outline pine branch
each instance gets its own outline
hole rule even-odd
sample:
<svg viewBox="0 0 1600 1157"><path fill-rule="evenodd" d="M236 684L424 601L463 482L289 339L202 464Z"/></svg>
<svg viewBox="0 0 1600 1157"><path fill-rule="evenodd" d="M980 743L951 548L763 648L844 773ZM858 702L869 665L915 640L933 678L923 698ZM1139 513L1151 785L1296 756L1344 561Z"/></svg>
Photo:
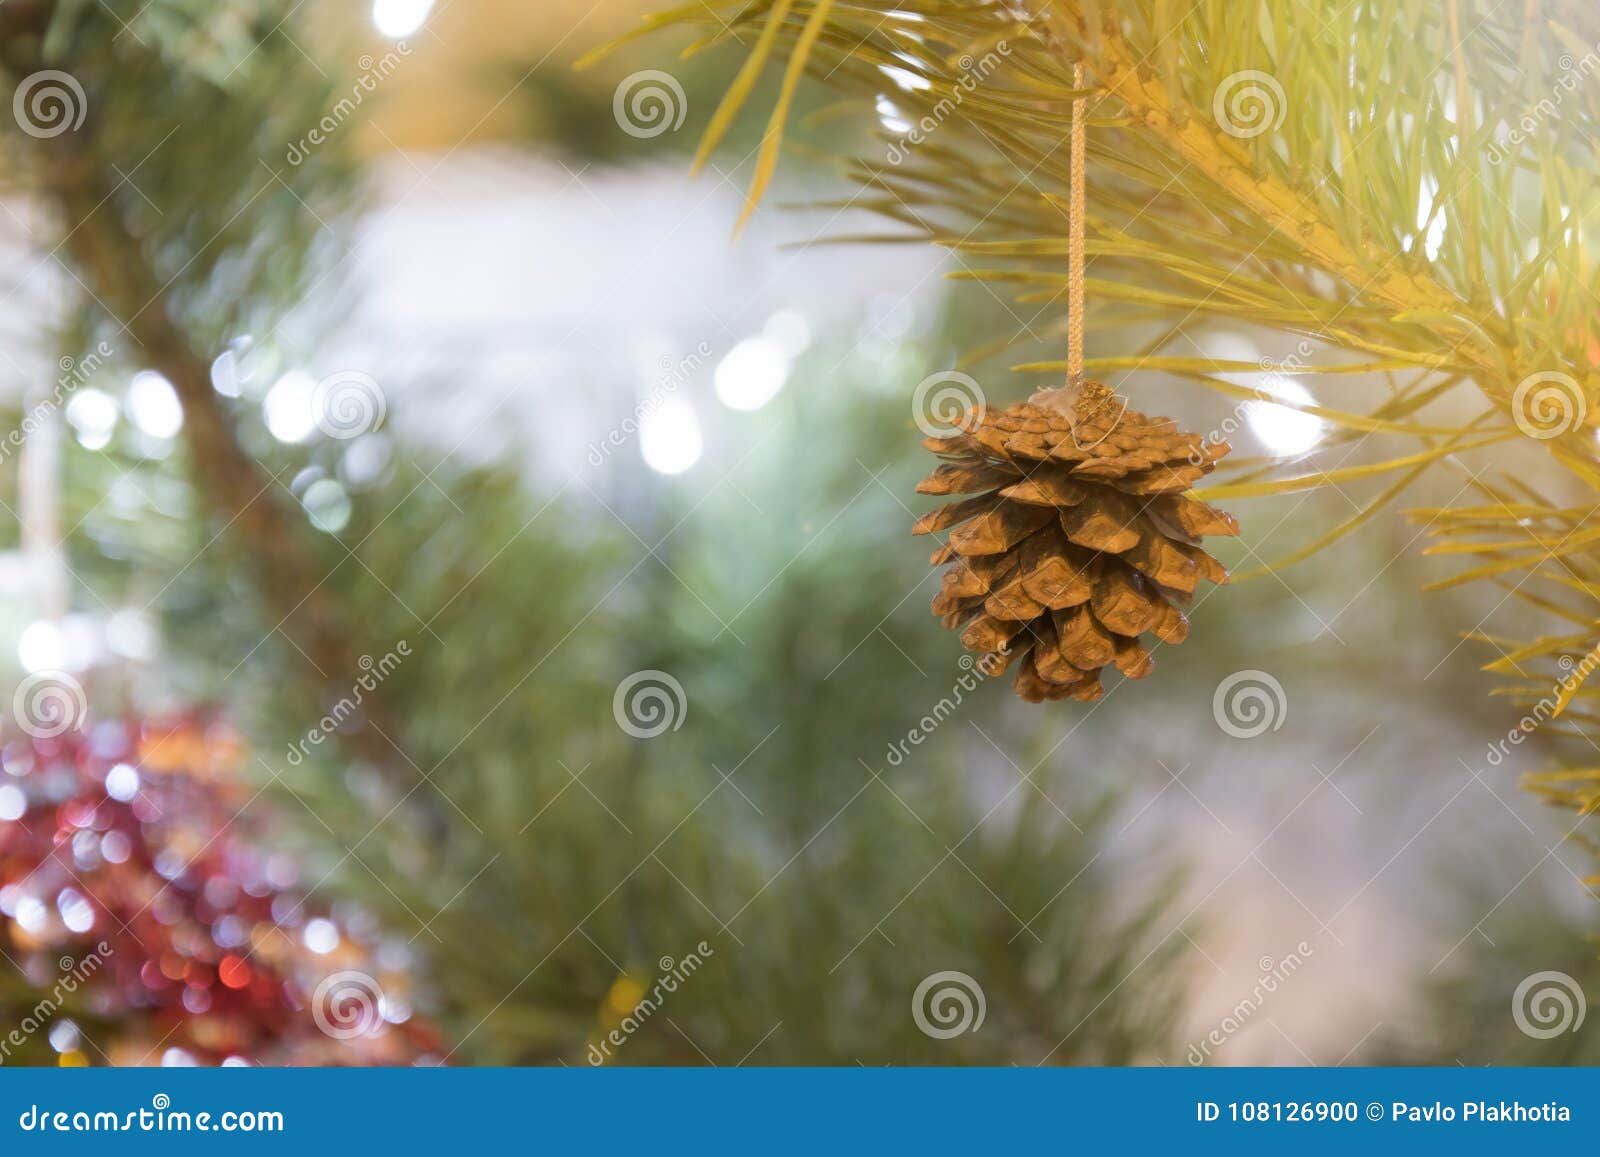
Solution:
<svg viewBox="0 0 1600 1157"><path fill-rule="evenodd" d="M1215 495L1279 495L1388 475L1396 480L1355 516L1280 561L1299 563L1363 523L1431 466L1518 441L1544 450L1557 467L1557 499L1546 499L1520 476L1468 479L1487 503L1468 512L1422 511L1442 553L1466 555L1476 562L1439 586L1479 580L1582 631L1506 648L1488 668L1520 680L1507 691L1555 735L1576 741L1584 765L1597 762L1581 705L1600 697L1584 683L1600 664L1600 546L1591 511L1600 507L1600 331L1592 309L1600 277L1582 242L1600 203L1600 97L1565 82L1589 77L1600 20L1575 3L1521 18L1485 0L1451 0L1447 5L1321 6L1290 0L1124 0L1114 6L1080 0L929 0L910 11L890 0L866 0L819 15L818 4L755 2L685 5L651 24L694 22L713 28L705 43L762 41L706 137L724 133L764 63L819 17L828 21L805 57L810 73L851 97L887 108L884 159L850 158L840 168L865 195L836 205L873 211L955 256L958 276L1010 294L1029 316L1066 305L1067 141L1075 64L1087 63L1100 94L1090 104L1089 306L1082 320L1106 330L1146 321L1163 336L1132 358L1089 358L1089 367L1165 373L1227 395L1306 411L1337 428L1326 443L1351 449L1371 435L1419 437L1424 447L1380 461L1300 473L1298 457L1239 462ZM1170 344L1219 318L1312 340L1285 374L1357 371L1326 356L1346 351L1392 378L1392 393L1365 413L1288 401L1226 378L1272 367L1167 353ZM1459 381L1471 381L1489 405L1458 426L1411 418ZM1533 785L1569 807L1590 812L1600 791L1600 770L1581 766ZM987 345L983 357L1058 336L1064 325L1028 325ZM1066 366L1054 356L1011 366L1017 372L1060 374ZM1229 94L1257 101L1258 123L1241 123ZM1553 77L1542 61L1562 60L1569 77Z"/></svg>
<svg viewBox="0 0 1600 1157"><path fill-rule="evenodd" d="M1104 30L1099 40L1101 54L1093 64L1109 92L1119 98L1138 122L1305 256L1305 260L1345 282L1357 296L1371 297L1393 312L1471 318L1471 324L1457 335L1460 347L1484 375L1480 382L1487 390L1504 382L1505 363L1482 338L1494 338L1496 347L1511 344L1501 317L1477 309L1432 279L1395 267L1401 255L1383 252L1371 244L1361 253L1350 248L1314 204L1278 178L1261 170L1241 147L1188 110L1175 106L1166 88L1141 71L1138 58L1124 38L1113 30ZM1057 21L1063 17L1058 8L1046 9Z"/></svg>

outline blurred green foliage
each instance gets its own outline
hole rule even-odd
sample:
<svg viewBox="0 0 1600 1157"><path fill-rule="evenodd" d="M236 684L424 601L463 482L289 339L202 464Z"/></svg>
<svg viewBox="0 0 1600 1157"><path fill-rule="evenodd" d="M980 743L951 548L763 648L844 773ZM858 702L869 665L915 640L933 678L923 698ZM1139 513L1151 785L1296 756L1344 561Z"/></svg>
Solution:
<svg viewBox="0 0 1600 1157"><path fill-rule="evenodd" d="M1151 1060L1169 1051L1182 992L1172 929L1173 864L1159 856L1140 864L1105 839L1115 795L1055 754L1027 785L1009 761L1030 769L1049 748L1000 687L974 690L931 740L894 768L884 754L967 675L950 640L922 627L932 583L896 502L922 464L893 457L905 441L903 403L854 381L813 392L801 381L779 398L779 431L762 441L759 464L697 496L644 473L631 446L548 506L506 470L462 473L400 453L392 479L358 500L358 516L324 552L335 584L381 648L405 640L412 653L383 684L405 725L403 745L429 780L405 801L326 746L297 767L284 754L316 723L275 693L287 676L262 652L236 672L227 669L258 640L260 626L218 601L220 557L193 568L168 591L169 628L197 687L223 686L236 707L257 703L258 772L276 774L285 839L303 846L311 879L382 914L382 927L413 944L444 1015L463 1041L459 1061L580 1063L619 975L654 981L658 957L682 958L705 940L709 962L613 1059L624 1063L733 1061L756 1047L761 1063L1033 1063L1062 1040L1054 1062ZM910 1014L911 995L924 976L949 969L971 974L988 994L985 1030L946 1043L921 1034ZM667 672L685 689L684 725L650 740L626 735L613 715L617 683L645 668Z"/></svg>
<svg viewBox="0 0 1600 1157"><path fill-rule="evenodd" d="M307 885L369 913L416 957L421 1004L461 1042L452 1062L583 1064L638 991L706 944L705 964L608 1058L618 1063L1118 1063L1175 1060L1189 976L1177 953L1181 863L1115 832L1127 768L1095 764L1063 739L1071 721L1022 709L1003 687L979 687L898 764L886 755L962 684L959 645L928 618L933 579L899 502L925 467L904 399L874 381L912 382L988 331L998 302L984 289L942 319L935 343L907 343L891 369L825 347L800 364L749 461L671 484L644 474L630 445L553 500L519 462L468 470L398 433L385 434L392 468L371 486L351 485L352 518L333 534L302 528L375 659L404 642L410 653L382 683L397 719L397 782L331 743L291 760L311 730L303 658L271 633L252 579L269 542L232 543L204 518L187 455L140 444L124 429L104 453L69 446L64 470L70 559L84 605L154 603L167 645L159 668L110 675L124 702L220 703L247 728L273 831L299 855ZM319 73L287 37L296 26L288 0L152 0L124 32L104 5L62 4L47 56L83 78L99 122L99 160L196 350L214 357L243 333L269 334L313 289L326 302L360 191L346 133L295 167L279 160L349 79ZM606 157L615 134L608 93L539 72L528 87L550 140L582 157ZM264 432L254 394L224 404L261 469L299 497L308 469L339 479L350 446L330 440L283 447ZM969 975L986 995L983 1027L944 1041L919 1030L910 1005L924 978L951 970ZM648 740L628 735L613 714L618 683L641 670L665 671L685 690L684 726ZM1502 946L1494 984L1476 946L1437 988L1442 1008L1482 1008L1465 1026L1506 1023L1500 1003L1519 955ZM1541 968L1593 955L1570 925L1537 912L1496 940L1538 943ZM1420 1032L1395 1055L1523 1058L1505 1039ZM1218 603L1207 642L1244 665L1261 650L1235 629L1252 608ZM677 71L697 109L713 105L727 66L696 63ZM1145 705L1110 704L1099 726L1137 728ZM125 341L103 387L112 393L141 360ZM1198 658L1162 655L1164 677L1182 679ZM745 156L760 125L728 140L728 156ZM0 496L14 507L14 471L0 469ZM14 180L38 179L19 150Z"/></svg>

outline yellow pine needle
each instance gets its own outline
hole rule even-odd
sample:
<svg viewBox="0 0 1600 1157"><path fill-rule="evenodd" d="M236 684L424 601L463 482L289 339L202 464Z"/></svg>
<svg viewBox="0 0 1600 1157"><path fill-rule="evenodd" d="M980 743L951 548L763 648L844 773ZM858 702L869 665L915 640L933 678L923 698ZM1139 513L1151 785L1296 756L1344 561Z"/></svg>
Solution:
<svg viewBox="0 0 1600 1157"><path fill-rule="evenodd" d="M1414 468L1357 513L1315 539L1307 545L1269 563L1231 575L1231 582L1241 582L1272 574L1312 557L1334 542L1353 532L1372 518L1425 471L1429 465L1425 463Z"/></svg>
<svg viewBox="0 0 1600 1157"><path fill-rule="evenodd" d="M757 41L718 105L699 143L691 165L691 172L699 173L730 128L761 75L779 30L792 6L792 0L776 0Z"/></svg>
<svg viewBox="0 0 1600 1157"><path fill-rule="evenodd" d="M735 227L736 232L742 230L764 195L778 164L785 125L799 81L811 52L827 21L828 15L833 6L833 0L819 0L803 29L788 63L780 92L761 144L751 185L744 208ZM780 0L779 7L788 10L788 0Z"/></svg>
<svg viewBox="0 0 1600 1157"><path fill-rule="evenodd" d="M1238 484L1226 484L1197 491L1197 495L1209 501L1226 498L1255 497L1294 493L1369 477L1433 461L1451 454L1463 452L1506 441L1520 436L1513 431L1490 436L1459 445L1452 444L1411 455L1354 467L1348 467L1269 482Z"/></svg>

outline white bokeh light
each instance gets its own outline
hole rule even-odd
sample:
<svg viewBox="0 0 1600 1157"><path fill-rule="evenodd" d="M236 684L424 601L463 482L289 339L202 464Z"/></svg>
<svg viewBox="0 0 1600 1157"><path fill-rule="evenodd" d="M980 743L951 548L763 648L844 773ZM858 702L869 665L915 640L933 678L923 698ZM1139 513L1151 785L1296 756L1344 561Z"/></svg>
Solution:
<svg viewBox="0 0 1600 1157"><path fill-rule="evenodd" d="M85 896L74 888L65 888L57 895L57 908L63 924L70 932L83 933L92 929L95 919L93 907Z"/></svg>
<svg viewBox="0 0 1600 1157"><path fill-rule="evenodd" d="M115 400L110 394L95 388L86 388L76 391L67 404L65 412L67 420L73 427L81 445L88 449L99 450L109 444L119 416L119 409Z"/></svg>
<svg viewBox="0 0 1600 1157"><path fill-rule="evenodd" d="M336 481L324 478L313 482L307 487L302 498L302 503L312 524L319 529L331 534L336 534L345 528L353 512L353 506L343 486Z"/></svg>
<svg viewBox="0 0 1600 1157"><path fill-rule="evenodd" d="M315 429L314 395L317 383L302 371L290 371L277 380L263 400L263 411L267 428L274 438L284 443L300 443L309 438Z"/></svg>
<svg viewBox="0 0 1600 1157"><path fill-rule="evenodd" d="M1427 230L1422 239L1424 254L1429 261L1437 259L1448 224L1448 210L1441 207L1435 213L1435 206L1439 185L1438 181L1431 176L1425 176L1420 187L1416 225L1418 231ZM1409 235L1402 246L1406 252L1411 252L1416 242L1416 235Z"/></svg>
<svg viewBox="0 0 1600 1157"><path fill-rule="evenodd" d="M906 69L895 65L879 64L880 71L903 91L910 92L927 91L933 86L929 80Z"/></svg>
<svg viewBox="0 0 1600 1157"><path fill-rule="evenodd" d="M20 819L27 809L27 797L20 788L11 784L0 784L0 822L11 822Z"/></svg>
<svg viewBox="0 0 1600 1157"><path fill-rule="evenodd" d="M121 763L115 765L107 772L104 783L107 794L113 799L124 802L132 801L138 794L140 787L140 778L136 769L129 764Z"/></svg>
<svg viewBox="0 0 1600 1157"><path fill-rule="evenodd" d="M663 475L677 475L689 469L701 458L703 442L699 421L693 407L686 399L670 397L641 417L639 429L640 453L647 466Z"/></svg>
<svg viewBox="0 0 1600 1157"><path fill-rule="evenodd" d="M735 345L721 361L715 370L714 383L718 398L730 408L741 411L753 411L761 408L781 391L789 372L788 358L776 343L764 337L746 339Z"/></svg>
<svg viewBox="0 0 1600 1157"><path fill-rule="evenodd" d="M51 1026L48 1035L48 1039L53 1049L59 1053L67 1052L78 1048L81 1041L80 1031L76 1023L68 1019L64 1019Z"/></svg>
<svg viewBox="0 0 1600 1157"><path fill-rule="evenodd" d="M1249 401L1244 405L1244 415L1252 431L1274 455L1294 455L1308 451L1318 443L1324 430L1324 422L1317 416L1287 407L1260 401ZM1315 397L1298 382L1278 374L1269 374L1259 382L1258 389L1286 401L1299 404L1315 404Z"/></svg>
<svg viewBox="0 0 1600 1157"><path fill-rule="evenodd" d="M17 902L14 918L24 931L37 934L43 931L48 922L48 910L38 898L33 896L23 896Z"/></svg>
<svg viewBox="0 0 1600 1157"><path fill-rule="evenodd" d="M165 377L152 371L142 371L134 376L129 385L126 404L130 418L139 429L152 437L169 438L177 434L183 423L183 410L175 389Z"/></svg>
<svg viewBox="0 0 1600 1157"><path fill-rule="evenodd" d="M777 345L788 358L795 359L808 348L812 340L811 326L805 315L796 310L784 309L773 314L763 326L762 336Z"/></svg>
<svg viewBox="0 0 1600 1157"><path fill-rule="evenodd" d="M325 955L333 951L339 946L340 938L337 926L327 919L319 917L311 920L307 923L303 932L303 940L307 948L316 954Z"/></svg>
<svg viewBox="0 0 1600 1157"><path fill-rule="evenodd" d="M241 392L241 376L238 353L231 348L224 351L215 358L211 366L210 374L213 387L219 394L229 397L239 397Z"/></svg>
<svg viewBox="0 0 1600 1157"><path fill-rule="evenodd" d="M30 673L64 668L68 660L68 647L66 638L57 623L51 620L40 619L30 624L22 631L18 641L17 652L20 665Z"/></svg>
<svg viewBox="0 0 1600 1157"><path fill-rule="evenodd" d="M422 27L433 7L434 0L373 0L372 17L375 27L383 36L398 39L412 35Z"/></svg>
<svg viewBox="0 0 1600 1157"><path fill-rule="evenodd" d="M909 133L913 127L889 97L879 94L876 99L876 108L880 121L886 129L897 134Z"/></svg>

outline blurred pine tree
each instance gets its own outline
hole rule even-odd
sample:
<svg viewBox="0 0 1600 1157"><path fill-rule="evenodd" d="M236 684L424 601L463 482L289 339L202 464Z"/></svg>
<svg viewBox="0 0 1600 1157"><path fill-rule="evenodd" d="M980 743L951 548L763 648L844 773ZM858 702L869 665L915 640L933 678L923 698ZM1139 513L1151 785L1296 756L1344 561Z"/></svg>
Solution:
<svg viewBox="0 0 1600 1157"><path fill-rule="evenodd" d="M653 509L630 492L600 495L632 529L570 499L540 504L511 468L454 469L396 435L394 464L336 535L311 532L294 481L309 463L336 473L340 445L279 446L214 377L325 278L335 280L349 211L360 204L347 132L285 165L282 144L307 139L349 77L306 58L288 0L153 0L126 21L108 6L11 0L0 8L0 67L13 87L61 71L81 90L83 121L58 134L16 123L5 179L52 212L49 250L80 288L84 320L66 332L67 352L111 345L107 376L152 367L172 382L183 405L184 468L116 446L68 452L70 551L83 594L136 592L159 610L170 649L160 672L110 673L96 688L224 701L254 741L253 767L305 885L379 918L430 982L422 1002L454 1036L453 1062L584 1063L603 1044L612 1063L1146 1062L1171 1054L1181 992L1173 865L1104 839L1114 794L1047 769L1021 775L1049 749L998 752L979 732L1002 733L999 697L964 699L943 740L890 767L887 750L969 676L947 641L900 625L921 618L921 566L878 549L900 526L849 500L875 485L901 435L903 407L878 393L789 406L793 430L765 450L773 468L744 496L721 492L703 510ZM682 685L692 726L642 740L621 727L612 696L630 674L654 669ZM986 1018L960 1037L940 1038L946 1007L911 1007L921 985L960 972ZM375 665L384 675L328 745L306 738ZM695 960L695 968L660 1011L614 1043L636 1001ZM817 499L844 511L834 522L806 528ZM752 573L774 576L746 606Z"/></svg>

